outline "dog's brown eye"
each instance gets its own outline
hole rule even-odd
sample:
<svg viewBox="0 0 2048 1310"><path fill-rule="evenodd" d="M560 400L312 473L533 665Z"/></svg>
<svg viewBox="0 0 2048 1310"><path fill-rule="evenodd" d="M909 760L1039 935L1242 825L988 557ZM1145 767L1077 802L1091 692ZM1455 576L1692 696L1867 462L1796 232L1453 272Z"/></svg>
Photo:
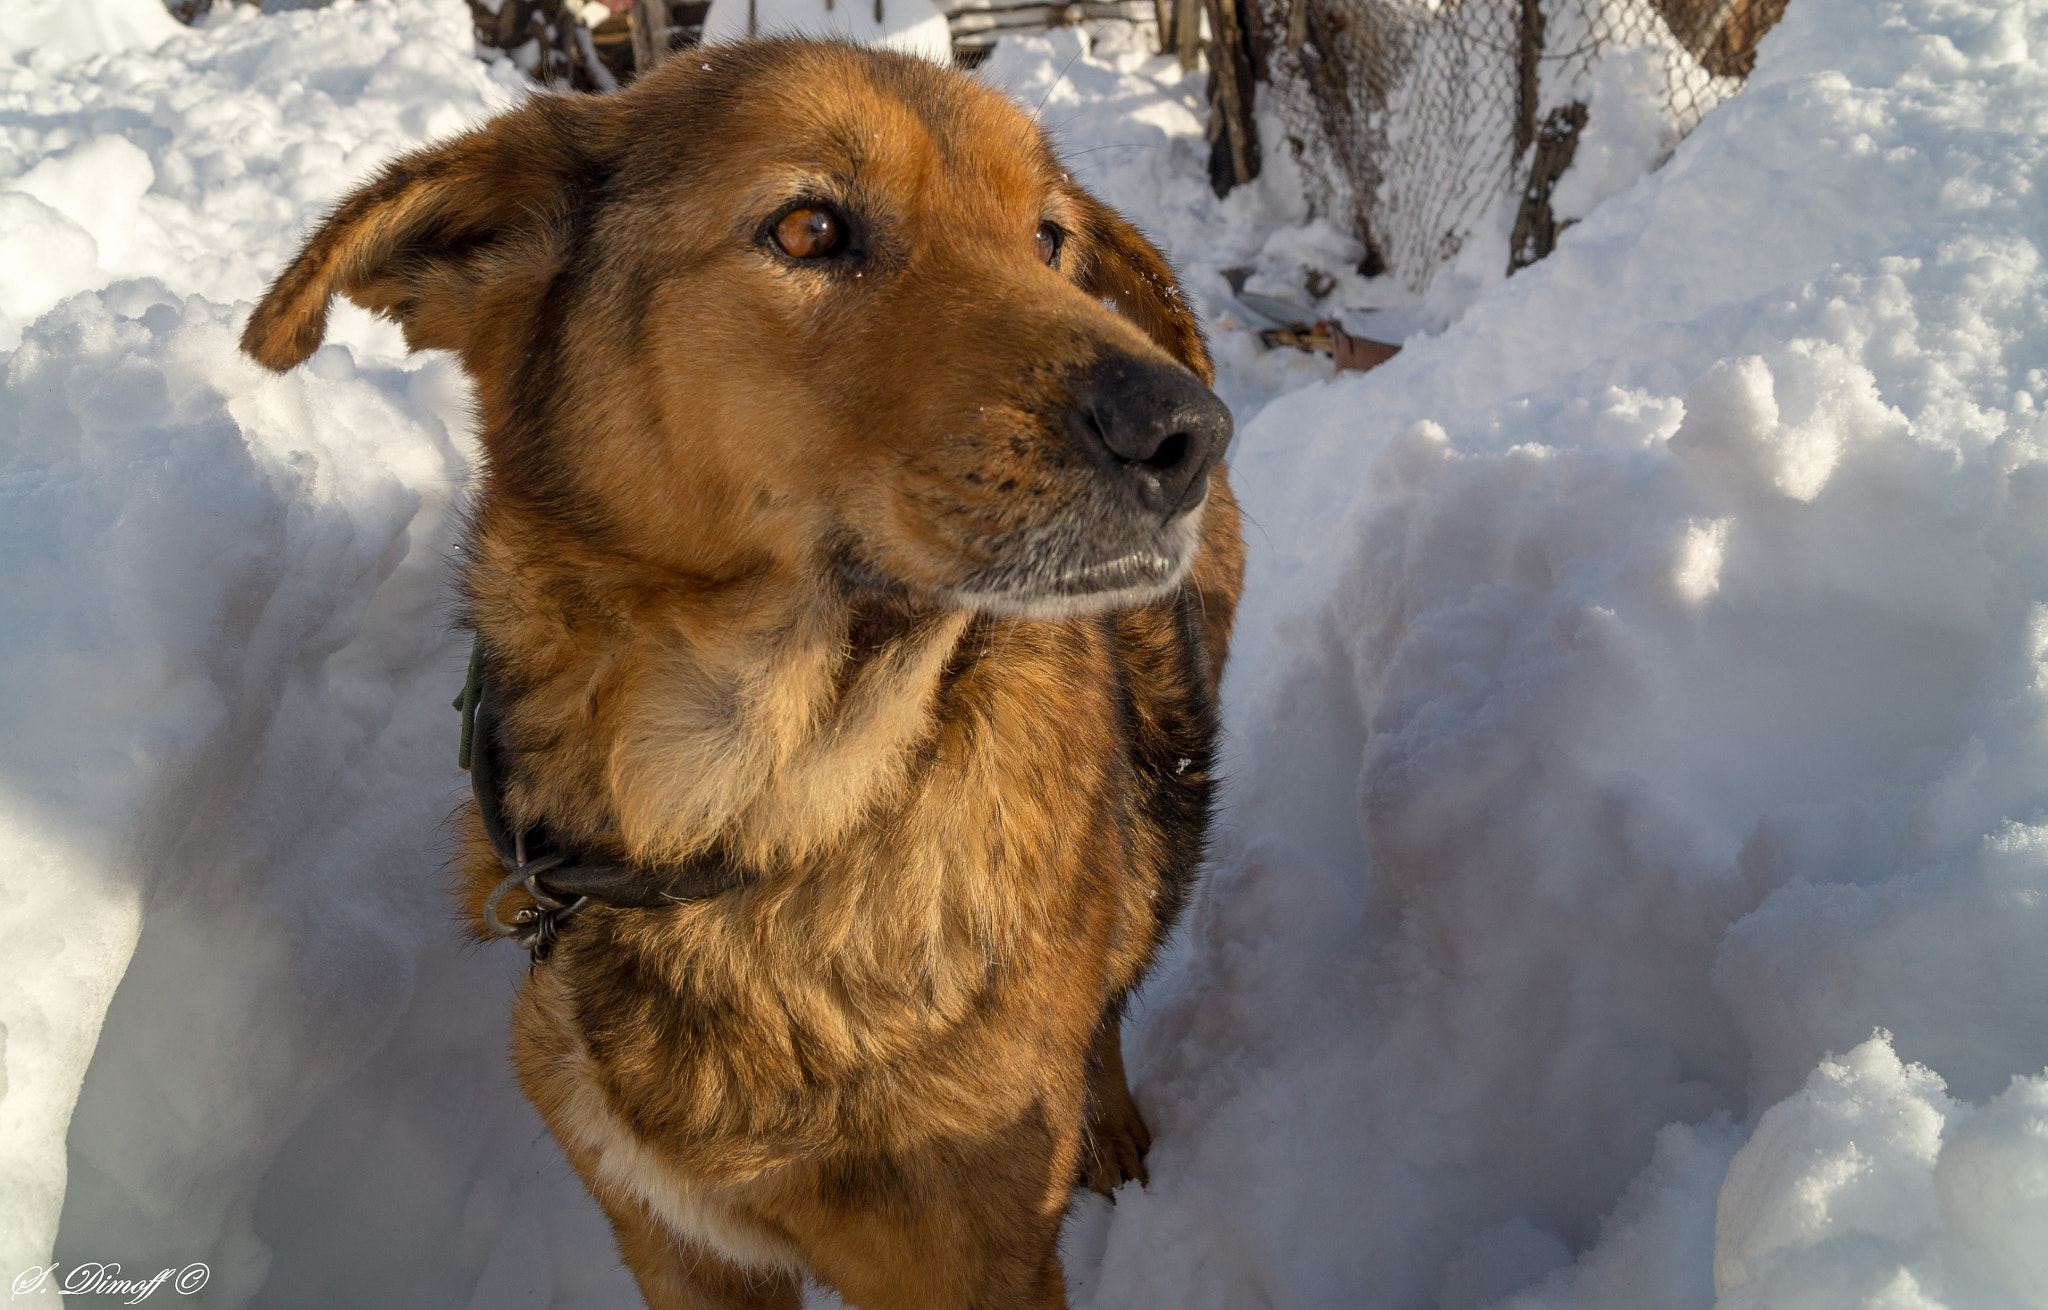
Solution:
<svg viewBox="0 0 2048 1310"><path fill-rule="evenodd" d="M788 213L776 225L774 231L776 242L785 253L797 259L816 259L835 253L842 243L842 223L830 210L814 207L800 207Z"/></svg>
<svg viewBox="0 0 2048 1310"><path fill-rule="evenodd" d="M1057 227L1048 222L1043 222L1036 228L1035 239L1036 253L1041 262L1049 265L1053 264L1059 253L1063 235Z"/></svg>

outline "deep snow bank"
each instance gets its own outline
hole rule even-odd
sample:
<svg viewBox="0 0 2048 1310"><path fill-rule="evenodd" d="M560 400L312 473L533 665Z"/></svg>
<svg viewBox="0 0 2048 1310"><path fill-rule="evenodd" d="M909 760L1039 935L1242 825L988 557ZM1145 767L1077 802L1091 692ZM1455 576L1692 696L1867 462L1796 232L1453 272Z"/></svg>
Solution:
<svg viewBox="0 0 2048 1310"><path fill-rule="evenodd" d="M265 1253L250 1231L256 1189L277 1146L331 1084L386 1041L420 956L447 954L434 833L461 781L445 749L447 685L463 659L444 617L450 502L468 471L468 388L446 358L400 362L391 332L356 315L306 369L274 379L236 355L237 322L319 207L389 154L509 102L514 84L476 64L461 4L376 4L258 21L245 9L203 31L149 30L137 4L70 5L66 39L0 63L0 349L0 533L9 621L0 628L0 824L10 856L0 870L6 985L0 988L0 1264L9 1276L46 1259L66 1205L62 1260L213 1266L209 1303L240 1304L264 1278Z"/></svg>
<svg viewBox="0 0 2048 1310"><path fill-rule="evenodd" d="M1216 867L1136 1041L1138 1093L1161 1133L1150 1192L1076 1224L1076 1240L1103 1252L1092 1304L1105 1306L1644 1307L2048 1304L2042 1104L2048 1084L2048 443L2041 130L2048 117L2048 13L2040 5L1794 0L1746 92L1713 114L1664 169L1594 212L1554 254L1380 371L1277 399L1238 437L1234 468L1250 517L1254 559L1230 689L1232 811Z"/></svg>

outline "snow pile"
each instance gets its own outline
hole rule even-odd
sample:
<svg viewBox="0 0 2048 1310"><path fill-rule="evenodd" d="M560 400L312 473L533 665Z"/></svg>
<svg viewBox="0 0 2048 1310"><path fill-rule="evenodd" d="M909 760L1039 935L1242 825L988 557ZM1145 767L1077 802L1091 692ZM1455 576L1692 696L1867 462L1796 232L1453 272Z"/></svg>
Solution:
<svg viewBox="0 0 2048 1310"><path fill-rule="evenodd" d="M1342 377L1231 325L1225 268L1275 296L1334 282L1322 308L1374 303L1342 235L1304 221L1286 159L1220 204L1207 192L1200 79L1132 53L1089 55L1073 31L1003 44L985 68L1060 133L1079 176L1163 242L1213 322L1253 558L1228 692L1230 796L1212 874L1130 1030L1133 1078L1156 1133L1152 1189L1076 1206L1066 1259L1080 1306L1577 1310L2048 1305L2048 632L2048 303L2041 254L2048 6L1974 0L1795 0L1751 82L1642 183L1629 175L1664 148L1626 62L1613 65L1570 196L1590 211L1553 254L1372 375ZM0 60L0 540L9 562L0 728L0 933L9 944L0 1012L0 1263L119 1261L132 1273L208 1261L214 1306L568 1307L633 1304L603 1222L510 1084L503 1025L516 952L459 950L439 882L465 643L446 626L453 507L471 466L467 388L446 357L404 358L395 332L347 310L308 366L274 379L234 355L237 322L324 205L389 155L507 104L516 79L476 65L460 0L373 0L160 36L121 34L113 1L79 7L83 44Z"/></svg>
<svg viewBox="0 0 2048 1310"><path fill-rule="evenodd" d="M1094 1306L1652 1307L2041 1304L2042 1075L2048 1045L2048 391L2041 126L2048 117L2048 13L2041 5L1795 0L1747 91L1709 117L1662 171L1597 208L1551 256L1379 371L1276 399L1236 439L1235 471L1252 523L1253 568L1229 690L1231 810L1214 871L1133 1043L1139 1095L1159 1134L1151 1189L1073 1225Z"/></svg>
<svg viewBox="0 0 2048 1310"><path fill-rule="evenodd" d="M1677 125L1667 118L1663 104L1672 52L1665 48L1648 46L1622 51L1602 60L1592 73L1584 93L1589 115L1574 147L1572 163L1554 187L1550 199L1552 214L1558 221L1577 220L1589 214L1598 203L1624 191L1669 155L1678 137Z"/></svg>
<svg viewBox="0 0 2048 1310"><path fill-rule="evenodd" d="M203 31L188 31L162 14L152 0L99 0L64 5L65 20L80 30L108 29L102 44L87 52L59 44L0 62L0 219L10 237L0 249L0 349L12 349L26 324L67 297L117 278L152 277L223 303L256 295L295 250L306 222L337 194L397 152L454 131L510 102L521 82L508 65L486 71L475 62L466 10L446 2L421 6L375 3L348 18L301 12L260 18L253 6L217 6ZM168 25L139 42L120 33L145 26L138 12Z"/></svg>
<svg viewBox="0 0 2048 1310"><path fill-rule="evenodd" d="M12 1177L7 1256L22 1268L48 1244L62 1190L62 1131L89 1051L95 1061L73 1132L69 1204L95 1243L176 1266L214 1251L216 1296L247 1295L263 1268L248 1232L248 1189L308 1092L373 1049L405 995L412 956L442 918L423 837L445 812L452 769L425 751L450 664L440 573L449 538L448 493L466 474L467 390L448 361L357 371L348 346L329 346L305 374L275 380L235 356L239 311L129 281L73 300L35 325L7 365L0 440L9 453L4 518L12 603L37 621L11 627L0 655L13 672L1 735L7 743L4 823L11 848L33 852L2 874L19 978L7 991L8 1120L0 1137ZM96 1201L127 1216L135 1231L92 1211ZM122 988L92 1049L115 980Z"/></svg>
<svg viewBox="0 0 2048 1310"><path fill-rule="evenodd" d="M1765 1112L1752 1139L1735 1157L1721 1191L1714 1274L1725 1306L1790 1307L1878 1303L1921 1305L1936 1299L1927 1284L1966 1304L2048 1305L2048 1096L2048 1078L2020 1079L1975 1116L1948 1099L1941 1080L1922 1066L1903 1066L1884 1038L1874 1038L1839 1060L1824 1060L1801 1092Z"/></svg>
<svg viewBox="0 0 2048 1310"><path fill-rule="evenodd" d="M356 314L305 370L274 379L234 351L240 317L321 207L390 154L509 104L516 81L475 62L463 5L372 2L264 20L237 9L203 31L130 41L134 5L68 6L74 28L103 35L94 49L42 48L0 66L0 415L0 540L11 620L0 632L8 695L0 701L0 932L10 944L0 1003L0 1264L10 1277L36 1263L120 1260L129 1270L210 1262L210 1304L243 1304L266 1275L251 1212L273 1155L328 1088L388 1041L421 960L449 969L435 830L460 788L447 700L464 655L445 618L451 501L469 473L469 388L447 358L401 361L395 333ZM497 970L479 962L477 973L499 1011ZM502 1014L476 1040L497 1058ZM478 1074L502 1082L501 1058L479 1059Z"/></svg>
<svg viewBox="0 0 2048 1310"><path fill-rule="evenodd" d="M95 54L157 47L184 30L156 0L101 0L87 5L71 0L15 0L0 31L0 62L29 63L48 69Z"/></svg>

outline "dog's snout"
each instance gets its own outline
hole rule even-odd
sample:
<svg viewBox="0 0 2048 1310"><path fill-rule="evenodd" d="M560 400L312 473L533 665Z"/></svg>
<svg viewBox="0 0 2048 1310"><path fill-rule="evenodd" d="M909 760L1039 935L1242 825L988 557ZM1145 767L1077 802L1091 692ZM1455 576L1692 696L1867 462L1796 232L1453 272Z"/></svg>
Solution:
<svg viewBox="0 0 2048 1310"><path fill-rule="evenodd" d="M1228 408L1201 382L1180 368L1128 357L1114 357L1091 366L1076 380L1071 415L1073 428L1092 453L1131 488L1145 507L1169 518L1199 502L1208 475L1230 439L1233 422Z"/></svg>

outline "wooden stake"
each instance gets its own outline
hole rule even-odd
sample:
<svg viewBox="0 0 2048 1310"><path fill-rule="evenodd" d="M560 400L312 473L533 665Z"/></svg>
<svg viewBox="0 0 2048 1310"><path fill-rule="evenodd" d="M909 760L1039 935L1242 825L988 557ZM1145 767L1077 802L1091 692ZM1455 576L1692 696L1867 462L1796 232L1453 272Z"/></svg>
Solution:
<svg viewBox="0 0 2048 1310"><path fill-rule="evenodd" d="M669 30L671 17L668 0L633 0L629 14L632 30L635 76L644 76L667 59L671 48Z"/></svg>
<svg viewBox="0 0 2048 1310"><path fill-rule="evenodd" d="M1220 196L1258 176L1260 164L1256 129L1252 115L1254 91L1249 51L1236 0L1207 0L1211 32L1209 51L1212 153L1210 172L1213 191Z"/></svg>
<svg viewBox="0 0 2048 1310"><path fill-rule="evenodd" d="M1200 60L1200 29L1204 0L1173 0L1173 26L1172 47L1182 68L1192 71Z"/></svg>

